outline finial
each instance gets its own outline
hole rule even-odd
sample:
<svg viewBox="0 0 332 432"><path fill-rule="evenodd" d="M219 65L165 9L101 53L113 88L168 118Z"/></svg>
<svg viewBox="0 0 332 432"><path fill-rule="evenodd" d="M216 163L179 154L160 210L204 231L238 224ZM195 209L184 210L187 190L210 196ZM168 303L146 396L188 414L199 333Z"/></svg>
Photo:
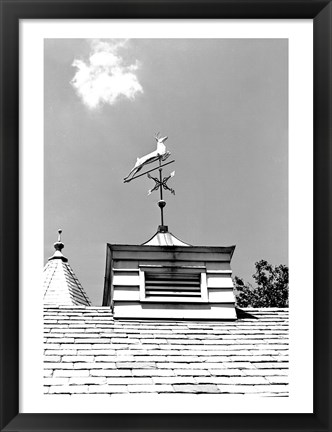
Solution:
<svg viewBox="0 0 332 432"><path fill-rule="evenodd" d="M59 258L66 262L68 261L66 257L61 252L64 247L64 245L61 240L62 229L58 229L58 238L57 242L54 243L55 252L53 256L49 258L49 260Z"/></svg>
<svg viewBox="0 0 332 432"><path fill-rule="evenodd" d="M61 251L64 247L64 245L61 241L61 239L62 229L59 229L58 232L58 240L55 244L54 242L54 247L57 251Z"/></svg>

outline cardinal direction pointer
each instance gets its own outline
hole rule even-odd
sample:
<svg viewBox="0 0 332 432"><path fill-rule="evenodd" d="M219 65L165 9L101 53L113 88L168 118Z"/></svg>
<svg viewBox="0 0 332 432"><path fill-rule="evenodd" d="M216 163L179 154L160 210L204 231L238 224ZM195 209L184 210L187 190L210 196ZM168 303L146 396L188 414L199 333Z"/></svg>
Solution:
<svg viewBox="0 0 332 432"><path fill-rule="evenodd" d="M168 190L174 195L175 195L175 190L171 188L167 185L168 180L174 176L175 175L175 171L173 171L169 176L165 177L161 180L156 177L154 177L149 174L147 174L147 177L155 181L155 184L153 188L148 191L148 195L150 195L153 191L157 190L162 187L163 189Z"/></svg>

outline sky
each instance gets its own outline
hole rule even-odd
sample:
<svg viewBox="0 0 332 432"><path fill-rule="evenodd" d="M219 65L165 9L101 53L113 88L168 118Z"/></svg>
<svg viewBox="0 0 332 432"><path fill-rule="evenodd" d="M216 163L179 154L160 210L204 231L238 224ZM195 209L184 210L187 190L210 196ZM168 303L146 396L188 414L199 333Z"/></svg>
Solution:
<svg viewBox="0 0 332 432"><path fill-rule="evenodd" d="M63 252L94 305L102 305L107 244L142 244L156 232L160 223L159 192L147 193L155 183L144 176L129 183L122 183L137 159L156 149L155 134L167 135L166 147L175 163L164 168L164 177L175 169L175 175L167 184L175 190L175 195L163 192L167 204L164 210L165 223L176 237L189 244L200 246L236 246L231 265L233 274L251 282L257 260L264 259L275 265L288 264L288 43L285 39L44 39L44 262L53 254L58 228L62 229Z"/></svg>

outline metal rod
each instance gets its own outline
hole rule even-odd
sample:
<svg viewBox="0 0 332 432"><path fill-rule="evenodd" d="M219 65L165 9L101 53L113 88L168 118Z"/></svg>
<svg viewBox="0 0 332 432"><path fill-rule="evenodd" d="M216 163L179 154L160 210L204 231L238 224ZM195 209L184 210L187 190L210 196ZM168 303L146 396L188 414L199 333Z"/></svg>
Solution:
<svg viewBox="0 0 332 432"><path fill-rule="evenodd" d="M160 167L163 167L176 161L174 160L171 161L159 166L159 167L154 168L147 171L143 173L133 177L130 179L125 181L125 182L129 182L137 178L146 174L155 170L160 169Z"/></svg>
<svg viewBox="0 0 332 432"><path fill-rule="evenodd" d="M160 198L161 202L163 200L162 181L162 170L161 161L159 158L159 178L160 182L159 186L160 192ZM162 227L164 225L163 210L163 206L160 206L161 212L161 223Z"/></svg>
<svg viewBox="0 0 332 432"><path fill-rule="evenodd" d="M163 200L162 181L162 169L160 161L159 163L159 177L160 183L159 187L160 191L160 199Z"/></svg>

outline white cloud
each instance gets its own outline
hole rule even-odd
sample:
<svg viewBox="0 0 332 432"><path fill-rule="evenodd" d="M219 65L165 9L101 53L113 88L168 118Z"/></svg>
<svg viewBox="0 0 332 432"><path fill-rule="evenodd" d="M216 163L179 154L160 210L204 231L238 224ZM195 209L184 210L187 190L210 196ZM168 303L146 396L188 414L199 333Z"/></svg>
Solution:
<svg viewBox="0 0 332 432"><path fill-rule="evenodd" d="M137 59L133 64L126 65L123 58L119 53L119 50L123 49L128 41L125 40L106 42L98 40L94 40L91 45L92 49L88 61L75 59L72 65L77 69L76 73L71 83L82 100L85 105L92 109L104 104L114 105L122 96L133 101L138 93L143 93L143 89L135 73L139 66Z"/></svg>

